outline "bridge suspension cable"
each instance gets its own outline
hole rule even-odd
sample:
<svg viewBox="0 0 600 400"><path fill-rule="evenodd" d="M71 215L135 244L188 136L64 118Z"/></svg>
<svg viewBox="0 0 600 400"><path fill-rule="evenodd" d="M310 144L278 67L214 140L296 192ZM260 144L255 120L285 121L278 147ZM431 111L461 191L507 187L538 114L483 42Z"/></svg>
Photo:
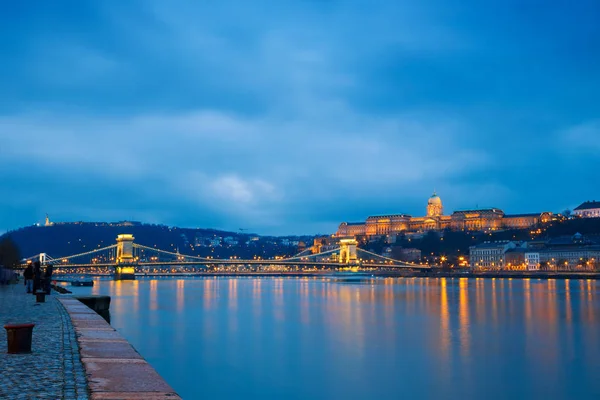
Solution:
<svg viewBox="0 0 600 400"><path fill-rule="evenodd" d="M46 255L46 259L52 261L60 263L64 262L65 260L69 260L73 258L87 256L91 254L98 253L102 251L113 249L117 247L116 243L105 247L103 247L100 249L96 249L84 252L85 253L73 254L72 256L60 257L56 258L50 257L47 253ZM33 257L39 257L39 253L38 255L34 256Z"/></svg>
<svg viewBox="0 0 600 400"><path fill-rule="evenodd" d="M310 255L311 249L309 248L310 249L306 249L301 252L298 253L291 257L292 259L298 257L302 257L304 255Z"/></svg>
<svg viewBox="0 0 600 400"><path fill-rule="evenodd" d="M167 254L171 256L189 258L201 261L210 261L211 259L203 257L189 255L171 252L146 246L134 243L133 246L134 248L146 250L153 251L158 253Z"/></svg>
<svg viewBox="0 0 600 400"><path fill-rule="evenodd" d="M96 253L107 250L112 249L117 247L117 243L103 248L96 249L86 252L69 256L56 258L55 260L61 262L65 260L68 260L73 258L80 257ZM48 254L47 257L49 257Z"/></svg>
<svg viewBox="0 0 600 400"><path fill-rule="evenodd" d="M357 252L362 252L382 259L391 261L396 263L403 264L419 266L421 265L415 263L397 260L384 256L359 248L358 250L357 248Z"/></svg>
<svg viewBox="0 0 600 400"><path fill-rule="evenodd" d="M333 253L340 250L340 249L338 246L337 248L327 251L322 252L315 254L311 254L303 256L295 256L290 258L284 259L282 260L289 261L290 261L298 259L314 257L321 256Z"/></svg>
<svg viewBox="0 0 600 400"><path fill-rule="evenodd" d="M142 249L159 253L165 254L176 257L181 257L188 258L205 262L209 262L214 261L219 259L202 257L175 253L138 244L133 243L134 248ZM301 255L297 255L293 257L289 258L282 259L279 261L288 261L299 260L303 258L307 258L320 256L329 254L335 252L339 250L339 247L331 250L315 254Z"/></svg>

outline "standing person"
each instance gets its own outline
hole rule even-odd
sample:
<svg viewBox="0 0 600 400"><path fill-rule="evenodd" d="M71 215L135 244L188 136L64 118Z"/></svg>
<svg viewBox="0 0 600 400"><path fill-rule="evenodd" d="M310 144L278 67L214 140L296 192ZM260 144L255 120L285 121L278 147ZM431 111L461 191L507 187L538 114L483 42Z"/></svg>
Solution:
<svg viewBox="0 0 600 400"><path fill-rule="evenodd" d="M44 278L44 288L46 292L47 296L51 294L51 279L53 271L53 266L52 264L48 264L45 271Z"/></svg>
<svg viewBox="0 0 600 400"><path fill-rule="evenodd" d="M33 280L34 276L33 269L33 265L29 264L26 268L23 274L24 280L25 280L26 292L28 293L32 293L33 289Z"/></svg>
<svg viewBox="0 0 600 400"><path fill-rule="evenodd" d="M33 294L35 294L37 290L41 289L41 266L39 261L35 261L33 271L34 276L33 281Z"/></svg>

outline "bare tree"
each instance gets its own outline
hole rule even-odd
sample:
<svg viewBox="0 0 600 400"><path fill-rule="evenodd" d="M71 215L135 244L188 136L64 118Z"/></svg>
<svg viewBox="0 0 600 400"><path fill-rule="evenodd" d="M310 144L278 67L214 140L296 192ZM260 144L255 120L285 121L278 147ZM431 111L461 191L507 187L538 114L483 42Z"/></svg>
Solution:
<svg viewBox="0 0 600 400"><path fill-rule="evenodd" d="M0 239L0 264L7 268L13 269L19 266L21 258L19 249L15 242L8 236Z"/></svg>

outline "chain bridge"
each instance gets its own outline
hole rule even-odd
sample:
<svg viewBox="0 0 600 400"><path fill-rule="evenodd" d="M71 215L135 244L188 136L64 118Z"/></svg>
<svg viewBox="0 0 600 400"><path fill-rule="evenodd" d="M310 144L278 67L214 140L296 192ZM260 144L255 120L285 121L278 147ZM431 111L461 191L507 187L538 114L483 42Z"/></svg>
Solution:
<svg viewBox="0 0 600 400"><path fill-rule="evenodd" d="M161 267L174 267L197 266L207 268L217 266L293 266L304 269L317 267L386 268L419 269L430 269L430 266L402 261L379 255L360 248L355 238L340 238L338 246L332 249L314 254L308 249L289 258L276 257L272 259L242 259L234 257L227 259L222 259L196 256L163 250L135 243L133 235L129 234L120 234L113 245L77 254L59 257L53 257L46 253L42 253L23 259L23 265L39 260L42 265L52 264L55 269L88 269L106 267L114 268L115 279L134 279L136 273L143 273L152 268Z"/></svg>

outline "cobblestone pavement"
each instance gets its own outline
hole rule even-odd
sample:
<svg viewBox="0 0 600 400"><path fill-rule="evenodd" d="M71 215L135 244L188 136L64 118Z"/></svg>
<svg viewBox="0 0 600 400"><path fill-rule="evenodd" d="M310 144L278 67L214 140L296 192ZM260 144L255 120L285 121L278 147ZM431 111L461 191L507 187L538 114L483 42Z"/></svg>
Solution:
<svg viewBox="0 0 600 400"><path fill-rule="evenodd" d="M56 299L56 292L46 298L46 303L37 303L34 295L26 294L23 284L0 285L0 355L0 399L60 399L73 400L88 399L87 382L80 358L78 345L70 318L63 306ZM8 323L34 323L31 354L7 354L7 336L3 326Z"/></svg>

